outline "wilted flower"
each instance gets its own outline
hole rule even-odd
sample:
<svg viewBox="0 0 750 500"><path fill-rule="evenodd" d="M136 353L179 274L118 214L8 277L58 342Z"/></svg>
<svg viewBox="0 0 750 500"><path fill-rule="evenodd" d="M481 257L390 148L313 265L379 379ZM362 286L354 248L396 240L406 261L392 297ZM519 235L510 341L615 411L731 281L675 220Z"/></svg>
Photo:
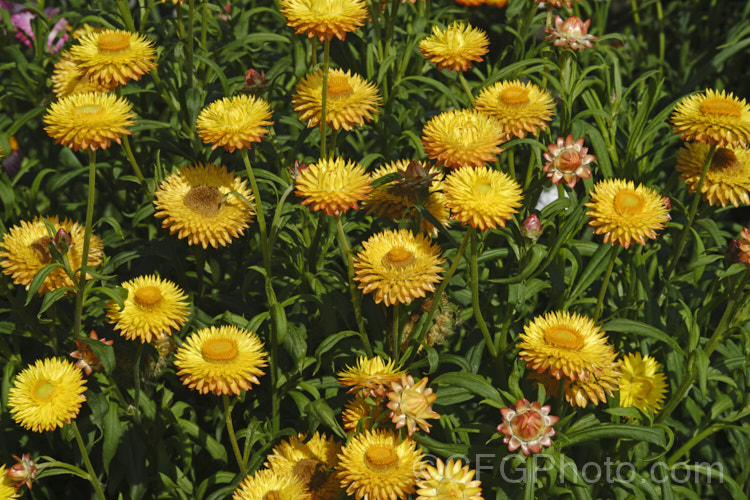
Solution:
<svg viewBox="0 0 750 500"><path fill-rule="evenodd" d="M539 217L535 214L530 214L523 223L521 227L521 232L523 236L534 241L535 241L539 238L543 231Z"/></svg>
<svg viewBox="0 0 750 500"><path fill-rule="evenodd" d="M551 438L556 431L551 427L559 421L559 417L549 415L551 405L542 406L538 401L531 403L526 399L518 399L515 408L504 408L500 410L503 417L503 423L498 426L497 430L505 435L503 442L508 444L509 451L513 452L520 447L524 455L541 452L543 446L552 446Z"/></svg>
<svg viewBox="0 0 750 500"><path fill-rule="evenodd" d="M572 188L574 187L579 178L591 178L591 169L587 165L596 160L596 156L587 154L589 148L583 147L584 142L584 138L580 138L574 142L572 135L568 135L564 141L562 137L558 137L556 144L552 144L548 146L549 152L544 153L544 157L547 161L543 169L551 179L553 184L558 184L563 180Z"/></svg>
<svg viewBox="0 0 750 500"><path fill-rule="evenodd" d="M431 388L426 388L428 381L428 377L423 377L416 385L411 375L402 374L400 382L391 382L392 391L387 394L390 401L387 406L391 411L390 417L398 429L406 426L410 437L415 432L417 425L424 431L429 433L430 424L425 419L439 419L440 415L432 410L431 404L436 400L437 396Z"/></svg>
<svg viewBox="0 0 750 500"><path fill-rule="evenodd" d="M78 350L71 352L70 356L78 360L75 367L83 370L88 377L94 371L101 372L103 368L101 360L87 343L80 340L75 341ZM99 339L95 331L91 330L89 337L94 340L98 340L107 345L112 345L114 341L113 340Z"/></svg>
<svg viewBox="0 0 750 500"><path fill-rule="evenodd" d="M19 457L14 455L13 458L18 462L7 470L7 477L14 483L16 488L19 488L25 484L31 491L33 482L36 478L38 469L34 460L31 459L29 452Z"/></svg>
<svg viewBox="0 0 750 500"><path fill-rule="evenodd" d="M564 21L558 14L555 19L555 27L552 29L547 29L547 40L554 40L554 45L573 50L584 50L587 48L593 48L593 41L599 37L587 34L590 23L590 19L584 22L579 17L571 16Z"/></svg>

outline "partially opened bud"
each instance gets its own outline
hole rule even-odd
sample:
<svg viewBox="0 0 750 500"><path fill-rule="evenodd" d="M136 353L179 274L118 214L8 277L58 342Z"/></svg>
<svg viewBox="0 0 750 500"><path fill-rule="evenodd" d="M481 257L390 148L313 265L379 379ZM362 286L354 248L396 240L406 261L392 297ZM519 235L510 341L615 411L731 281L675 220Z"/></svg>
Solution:
<svg viewBox="0 0 750 500"><path fill-rule="evenodd" d="M539 238L543 231L539 217L535 214L531 214L525 220L521 227L521 232L523 236L532 240L535 241Z"/></svg>

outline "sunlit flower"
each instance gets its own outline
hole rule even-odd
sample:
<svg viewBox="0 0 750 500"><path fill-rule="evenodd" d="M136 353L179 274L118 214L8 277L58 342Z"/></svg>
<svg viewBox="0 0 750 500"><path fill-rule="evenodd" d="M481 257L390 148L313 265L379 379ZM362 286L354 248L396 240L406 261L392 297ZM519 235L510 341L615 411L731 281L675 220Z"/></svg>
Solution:
<svg viewBox="0 0 750 500"><path fill-rule="evenodd" d="M363 243L363 250L357 254L354 260L355 281L359 282L359 286L363 294L374 293L374 299L376 303L384 302L386 306L402 303L410 304L417 297L425 297L426 292L435 292L435 284L443 278L437 274L443 271L441 264L446 260L440 257L441 250L439 246L431 244L429 238L421 234L415 235L408 229L379 232Z"/></svg>
<svg viewBox="0 0 750 500"><path fill-rule="evenodd" d="M611 355L612 362L605 367L601 373L597 374L592 373L589 379L586 381L580 379L573 381L564 380L564 390L565 398L571 406L578 406L584 408L590 403L597 407L599 402L603 403L607 403L607 397L613 397L613 392L618 390L622 373L618 370L622 361L614 360L616 354L613 349Z"/></svg>
<svg viewBox="0 0 750 500"><path fill-rule="evenodd" d="M140 80L143 75L148 73L155 68L156 51L153 42L141 34L120 30L107 29L102 31L90 33L80 38L78 44L71 47L70 52L74 61L84 75L90 80L112 89L118 85L124 85L130 80Z"/></svg>
<svg viewBox="0 0 750 500"><path fill-rule="evenodd" d="M554 102L551 95L531 82L524 83L519 80L498 82L482 90L476 100L476 110L488 114L499 120L504 135L525 138L528 134L537 135L539 131L547 130L547 121L551 121L554 113Z"/></svg>
<svg viewBox="0 0 750 500"><path fill-rule="evenodd" d="M591 193L591 201L584 205L591 210L585 214L591 218L589 223L594 229L594 234L604 234L604 243L620 244L627 249L634 240L645 246L647 238L656 239L656 231L664 228L669 219L669 212L663 197L653 190L640 185L636 187L633 182L619 179L607 179L597 183Z"/></svg>
<svg viewBox="0 0 750 500"><path fill-rule="evenodd" d="M95 371L100 372L104 369L101 360L89 345L85 342L77 339L75 342L77 350L70 353L69 356L78 360L75 365L75 367L84 371L87 376ZM99 339L95 331L91 330L89 337L94 340L98 340L104 344L111 346L114 342L113 340Z"/></svg>
<svg viewBox="0 0 750 500"><path fill-rule="evenodd" d="M537 401L531 403L526 399L518 399L515 408L504 408L500 410L504 421L496 429L504 435L503 442L508 444L508 449L512 452L520 447L523 453L527 456L531 453L540 453L543 446L552 446L551 436L555 435L555 430L551 427L559 421L559 417L549 415L552 406L547 405L543 406Z"/></svg>
<svg viewBox="0 0 750 500"><path fill-rule="evenodd" d="M61 54L59 61L55 64L51 79L53 84L53 90L57 98L62 98L70 95L94 92L99 93L106 92L110 89L96 82L92 82L84 75L80 72L79 68L72 59L69 52L66 51Z"/></svg>
<svg viewBox="0 0 750 500"><path fill-rule="evenodd" d="M204 143L212 143L212 150L223 146L230 154L237 149L250 148L256 142L260 142L268 131L267 127L273 124L269 102L251 95L238 95L230 98L223 98L213 102L201 111L196 121L196 131Z"/></svg>
<svg viewBox="0 0 750 500"><path fill-rule="evenodd" d="M377 397L385 395L390 389L390 384L399 380L404 372L396 367L392 360L384 361L379 355L371 358L359 357L355 366L348 366L343 370L338 373L339 383L346 387L350 387L349 392L361 391L365 397L370 396Z"/></svg>
<svg viewBox="0 0 750 500"><path fill-rule="evenodd" d="M427 388L428 378L424 377L416 383L411 375L402 374L400 381L391 383L391 391L387 395L389 399L387 406L391 411L390 416L397 429L406 427L410 436L415 432L417 427L428 433L431 426L426 419L439 419L440 415L431 408L437 396L431 388Z"/></svg>
<svg viewBox="0 0 750 500"><path fill-rule="evenodd" d="M38 468L35 461L31 457L31 453L25 453L20 458L14 454L13 457L17 462L7 470L7 479L0 469L0 480L4 485L9 478L15 484L16 490L24 485L31 491L33 483L37 479ZM0 499L15 498L14 496L4 496L1 485L0 487Z"/></svg>
<svg viewBox="0 0 750 500"><path fill-rule="evenodd" d="M697 94L686 97L676 105L671 118L674 127L673 131L681 136L682 141L694 141L722 147L736 147L747 148L750 143L750 108L745 99L739 99L730 92L707 89L704 94Z"/></svg>
<svg viewBox="0 0 750 500"><path fill-rule="evenodd" d="M428 463L421 472L421 477L417 484L417 500L483 500L481 485L481 481L473 479L476 472L467 465L463 465L461 461L450 459L446 464L438 458L434 467Z"/></svg>
<svg viewBox="0 0 750 500"><path fill-rule="evenodd" d="M599 37L588 34L588 30L591 21L590 19L583 22L579 17L571 16L564 20L558 14L555 18L555 27L545 30L548 34L546 40L554 40L553 45L574 50L584 50L587 48L593 48L593 41Z"/></svg>
<svg viewBox="0 0 750 500"><path fill-rule="evenodd" d="M549 144L547 153L546 151L543 156L548 162L544 165L543 170L551 180L553 184L558 184L562 181L566 182L572 189L580 178L587 179L591 177L591 170L588 165L596 160L596 156L588 154L588 148L583 147L584 142L584 138L582 137L574 141L572 135L568 135L564 141L562 137L558 137L556 144Z"/></svg>
<svg viewBox="0 0 750 500"><path fill-rule="evenodd" d="M654 411L658 410L665 398L667 387L665 374L657 372L661 369L661 365L652 356L642 356L640 352L625 355L620 370L622 374L620 381L620 407L636 406L646 412L649 407Z"/></svg>
<svg viewBox="0 0 750 500"><path fill-rule="evenodd" d="M312 210L323 210L328 216L340 215L350 209L358 209L358 203L364 200L372 189L370 176L362 166L357 163L338 158L322 159L316 164L308 166L299 175L295 181L296 195L305 198L301 205L309 205Z"/></svg>
<svg viewBox="0 0 750 500"><path fill-rule="evenodd" d="M419 46L420 51L425 57L438 66L439 71L445 68L457 71L465 71L469 69L473 61L481 61L483 56L488 50L489 40L484 32L460 21L456 21L444 30L436 26L433 27L432 35L420 41Z"/></svg>
<svg viewBox="0 0 750 500"><path fill-rule="evenodd" d="M362 431L366 430L371 428L372 424L378 417L381 411L381 406L378 404L370 404L366 398L360 392L351 400L345 404L342 414L343 427L349 432L356 432L360 426ZM380 392L385 390L384 386L380 386Z"/></svg>
<svg viewBox="0 0 750 500"><path fill-rule="evenodd" d="M707 200L711 205L720 205L725 206L729 203L737 207L743 204L750 204L750 151L740 148L717 148L714 153L701 190L703 199ZM695 192L699 183L710 146L703 143L688 143L678 152L676 170L681 173L680 177L686 184L689 192Z"/></svg>
<svg viewBox="0 0 750 500"><path fill-rule="evenodd" d="M280 11L286 16L288 25L295 29L295 34L306 34L309 38L318 37L320 41L330 40L335 36L343 41L347 33L356 31L365 24L368 14L367 6L364 0L280 0Z"/></svg>
<svg viewBox="0 0 750 500"><path fill-rule="evenodd" d="M466 166L477 167L497 160L497 156L503 151L499 146L505 139L500 125L496 119L472 109L446 111L431 119L425 126L423 130L422 143L429 158L436 160L438 164L451 168Z"/></svg>
<svg viewBox="0 0 750 500"><path fill-rule="evenodd" d="M269 469L255 471L255 474L246 476L233 493L232 500L312 500L311 494L307 492L302 482L293 474L288 473L284 474L280 474L273 470Z"/></svg>

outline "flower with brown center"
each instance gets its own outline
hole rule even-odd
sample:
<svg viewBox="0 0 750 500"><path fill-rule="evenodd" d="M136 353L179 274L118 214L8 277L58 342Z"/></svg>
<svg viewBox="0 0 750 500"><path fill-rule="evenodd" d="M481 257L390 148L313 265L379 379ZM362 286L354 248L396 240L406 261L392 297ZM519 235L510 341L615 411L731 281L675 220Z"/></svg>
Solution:
<svg viewBox="0 0 750 500"><path fill-rule="evenodd" d="M747 148L750 143L750 108L745 99L739 99L730 92L707 89L704 94L697 94L686 97L676 106L671 117L675 133L680 134L682 140L700 142L719 147Z"/></svg>
<svg viewBox="0 0 750 500"><path fill-rule="evenodd" d="M715 151L701 189L702 197L712 205L726 206L728 202L737 207L743 204L750 204L750 151L740 148L727 148L719 147ZM695 192L699 183L710 146L703 143L688 143L678 152L676 170L681 173L680 177L686 184L689 192Z"/></svg>
<svg viewBox="0 0 750 500"><path fill-rule="evenodd" d="M537 135L539 131L547 130L547 121L551 121L554 113L554 102L551 95L531 82L524 83L519 80L498 82L482 90L476 100L476 110L491 115L499 121L504 135L525 138L528 134Z"/></svg>
<svg viewBox="0 0 750 500"><path fill-rule="evenodd" d="M531 453L540 453L543 446L552 446L551 436L555 435L555 430L551 427L559 421L559 417L548 415L551 409L549 405L542 406L538 401L531 403L526 398L518 400L514 408L504 408L500 410L504 420L496 429L506 436L502 439L508 446L509 451L513 452L520 447L526 457Z"/></svg>
<svg viewBox="0 0 750 500"><path fill-rule="evenodd" d="M485 33L481 30L458 20L444 30L434 25L432 35L419 42L419 49L425 57L438 66L439 70L445 69L459 71L465 71L469 69L473 61L481 61L483 55L487 53L489 41Z"/></svg>
<svg viewBox="0 0 750 500"><path fill-rule="evenodd" d="M567 183L569 187L573 188L577 182L579 178L587 179L591 177L591 170L588 165L596 160L596 156L588 154L588 148L583 147L584 141L584 137L574 141L572 135L568 135L564 141L562 137L558 137L556 144L552 144L548 146L548 152L545 152L543 156L547 161L543 168L547 175L551 180L553 184L558 184L563 180Z"/></svg>
<svg viewBox="0 0 750 500"><path fill-rule="evenodd" d="M280 475L291 474L302 483L305 488L311 495L310 500L327 500L338 497L341 490L337 476L333 471L338 463L338 455L341 449L341 444L334 439L315 432L313 436L305 442L305 436L301 434L294 436L274 447L271 454L267 456L267 462L263 465Z"/></svg>
<svg viewBox="0 0 750 500"><path fill-rule="evenodd" d="M497 156L503 151L499 146L504 140L502 128L495 118L472 109L464 109L444 112L431 119L425 126L423 130L422 143L429 158L436 160L438 164L451 168L466 166L478 167L497 160Z"/></svg>
<svg viewBox="0 0 750 500"><path fill-rule="evenodd" d="M321 210L330 216L339 216L351 208L357 210L359 202L363 201L372 190L370 174L360 164L339 158L322 159L316 164L308 166L295 179L296 195L305 198L301 205L309 205L312 210Z"/></svg>
<svg viewBox="0 0 750 500"><path fill-rule="evenodd" d="M588 34L588 30L591 21L590 19L583 22L579 17L571 16L564 20L558 14L555 18L555 27L545 30L548 34L545 40L554 40L553 45L564 48L568 48L572 50L584 50L587 48L593 48L593 41L599 37Z"/></svg>
<svg viewBox="0 0 750 500"><path fill-rule="evenodd" d="M406 427L410 437L416 431L417 427L428 433L431 426L426 419L439 419L440 415L432 410L432 405L438 397L431 388L427 388L428 378L424 376L416 385L411 375L402 374L401 381L391 383L392 391L387 394L390 402L386 405L391 411L390 417L398 429Z"/></svg>
<svg viewBox="0 0 750 500"><path fill-rule="evenodd" d="M309 38L318 37L320 42L329 41L335 36L343 41L347 33L356 31L365 24L368 14L367 5L364 0L281 0L280 5L281 11L287 19L287 24L294 29L296 34L306 34Z"/></svg>

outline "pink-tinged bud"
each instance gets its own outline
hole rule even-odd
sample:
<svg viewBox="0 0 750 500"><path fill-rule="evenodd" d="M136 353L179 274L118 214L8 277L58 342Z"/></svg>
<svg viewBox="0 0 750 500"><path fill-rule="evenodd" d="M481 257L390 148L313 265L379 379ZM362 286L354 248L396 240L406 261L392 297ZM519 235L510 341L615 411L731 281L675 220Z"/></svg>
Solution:
<svg viewBox="0 0 750 500"><path fill-rule="evenodd" d="M530 214L523 223L521 227L521 232L523 236L534 241L538 240L541 235L543 231L539 217L535 214Z"/></svg>
<svg viewBox="0 0 750 500"><path fill-rule="evenodd" d="M289 168L289 173L292 180L296 180L301 174L309 168L309 165L299 162L299 160L295 159L294 165Z"/></svg>
<svg viewBox="0 0 750 500"><path fill-rule="evenodd" d="M72 239L71 235L63 228L59 228L54 239L52 241L53 245L63 254L66 254L69 249L73 246Z"/></svg>
<svg viewBox="0 0 750 500"><path fill-rule="evenodd" d="M547 40L554 40L554 45L573 50L584 50L587 48L593 48L593 41L599 37L588 34L588 29L590 25L590 19L584 22L578 17L572 16L564 20L558 14L555 19L555 27L552 29L547 29Z"/></svg>
<svg viewBox="0 0 750 500"><path fill-rule="evenodd" d="M549 405L542 406L539 402L530 403L527 399L519 399L514 408L504 408L500 410L504 421L497 427L498 431L505 435L503 441L508 445L509 451L513 452L520 447L523 453L527 456L531 453L538 453L542 451L542 446L552 446L551 436L556 433L552 426L559 421L559 417L548 415L551 409Z"/></svg>
<svg viewBox="0 0 750 500"><path fill-rule="evenodd" d="M262 94L268 89L269 83L265 76L265 72L261 71L260 73L253 69L249 69L246 74L244 91L251 94L256 95Z"/></svg>
<svg viewBox="0 0 750 500"><path fill-rule="evenodd" d="M29 453L22 455L20 458L14 455L13 458L18 462L7 470L7 477L14 483L16 488L20 488L24 483L31 491L33 482L36 478L38 469L34 460L31 459Z"/></svg>

